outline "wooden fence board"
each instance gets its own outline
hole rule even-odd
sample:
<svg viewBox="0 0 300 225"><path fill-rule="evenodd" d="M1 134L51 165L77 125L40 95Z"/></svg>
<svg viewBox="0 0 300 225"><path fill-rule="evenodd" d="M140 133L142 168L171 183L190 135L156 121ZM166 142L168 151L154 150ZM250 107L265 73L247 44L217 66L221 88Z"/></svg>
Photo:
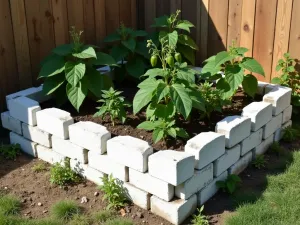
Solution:
<svg viewBox="0 0 300 225"><path fill-rule="evenodd" d="M116 30L120 25L119 8L120 7L115 7L119 5L119 0L106 0L105 9L106 10L105 15L106 23L110 25L108 26L106 26L106 33L109 34L110 34Z"/></svg>
<svg viewBox="0 0 300 225"><path fill-rule="evenodd" d="M200 32L198 31L200 34L200 43L199 47L200 55L200 62L202 62L207 58L208 52L207 53L208 47L208 28L209 14L208 16L209 8L209 0L203 0L199 2L201 2L200 9Z"/></svg>
<svg viewBox="0 0 300 225"><path fill-rule="evenodd" d="M83 0L83 4L84 22L84 32L85 42L88 43L95 43L96 39L95 22L94 1L90 0Z"/></svg>
<svg viewBox="0 0 300 225"><path fill-rule="evenodd" d="M131 14L131 6L132 0L121 0L120 3L119 7L120 17L120 23L122 23L127 27L129 27L131 24L132 17L127 16ZM128 6L130 7L125 7Z"/></svg>
<svg viewBox="0 0 300 225"><path fill-rule="evenodd" d="M70 29L68 21L67 5L67 1L65 0L52 0L52 7L54 20L54 24L55 42L56 46L70 42L69 41L69 31ZM13 1L15 0L11 0Z"/></svg>
<svg viewBox="0 0 300 225"><path fill-rule="evenodd" d="M103 45L103 43L102 42L106 35L106 19L105 4L106 6L105 0L94 0L94 5L95 19L96 37L96 44L102 47Z"/></svg>
<svg viewBox="0 0 300 225"><path fill-rule="evenodd" d="M299 27L300 21L300 15L299 11L300 7L300 1L298 0L294 0L293 5L292 15L291 24L290 34L289 43L289 51L291 55L291 57L295 58L300 59L300 25Z"/></svg>
<svg viewBox="0 0 300 225"><path fill-rule="evenodd" d="M228 21L228 25L227 44L227 48L232 45L232 42L235 41L235 42L239 47L240 41L240 31L242 11L242 5L243 1L239 0L229 0L229 6Z"/></svg>

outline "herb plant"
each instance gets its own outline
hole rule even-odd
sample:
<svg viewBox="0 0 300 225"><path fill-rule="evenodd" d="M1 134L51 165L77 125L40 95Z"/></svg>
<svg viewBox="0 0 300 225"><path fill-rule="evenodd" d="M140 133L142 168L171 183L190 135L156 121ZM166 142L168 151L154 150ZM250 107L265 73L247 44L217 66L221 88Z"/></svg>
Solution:
<svg viewBox="0 0 300 225"><path fill-rule="evenodd" d="M271 153L278 155L282 154L284 150L279 143L280 142L273 142L269 148L268 151Z"/></svg>
<svg viewBox="0 0 300 225"><path fill-rule="evenodd" d="M283 57L283 59L280 59L276 67L276 71L280 71L281 73L279 77L276 77L272 79L272 83L277 84L284 85L282 86L290 87L292 90L292 105L296 106L300 106L300 74L296 71L295 67L296 63L295 59L291 58L289 53L285 53Z"/></svg>
<svg viewBox="0 0 300 225"><path fill-rule="evenodd" d="M54 95L60 105L68 99L77 111L78 111L84 100L88 95L90 93L97 97L101 97L101 90L107 89L113 85L109 77L102 74L96 70L96 66L104 65L115 66L116 64L115 60L110 55L100 52L96 52L94 46L86 45L83 44L80 39L82 32L77 32L73 26L71 32L73 43L59 46L52 50L52 52L42 63L42 67L38 78L44 78L43 92L47 95Z"/></svg>
<svg viewBox="0 0 300 225"><path fill-rule="evenodd" d="M193 65L195 64L195 51L198 50L198 47L192 38L188 34L190 33L190 29L194 27L192 23L186 20L180 20L179 17L181 11L177 10L175 14L171 14L169 17L165 15L159 18L155 18L155 22L152 26L161 30L158 35L159 39L166 37L170 44L171 45L176 45L178 42L177 48L177 52L176 58L181 58L181 55L189 62Z"/></svg>
<svg viewBox="0 0 300 225"><path fill-rule="evenodd" d="M185 130L181 128L175 126L175 120L170 121L168 120L158 119L160 120L152 121L146 121L140 124L138 124L140 125L136 128L143 129L150 131L153 131L153 135L152 140L153 138L154 143L156 143L162 139L166 139L167 136L172 136L170 137L176 138L177 136L183 138L188 138L189 136Z"/></svg>
<svg viewBox="0 0 300 225"><path fill-rule="evenodd" d="M19 156L21 149L21 148L19 144L9 144L5 145L3 143L0 147L0 156L4 158L4 159L15 160L18 154Z"/></svg>
<svg viewBox="0 0 300 225"><path fill-rule="evenodd" d="M125 103L124 99L125 98L121 96L121 93L123 92L115 90L111 87L108 91L104 90L102 90L103 94L102 95L102 99L98 101L103 103L101 107L98 107L99 111L93 115L95 116L93 117L102 117L102 119L105 115L109 115L111 119L113 126L116 124L114 122L117 117L122 123L125 123L126 117L126 113L124 107L130 107L131 105L127 103Z"/></svg>
<svg viewBox="0 0 300 225"><path fill-rule="evenodd" d="M200 207L202 208L197 209L198 213L198 215L193 215L192 224L195 225L209 225L208 217L204 215L203 214L204 206L204 205Z"/></svg>
<svg viewBox="0 0 300 225"><path fill-rule="evenodd" d="M124 206L126 201L127 200L122 186L121 183L119 183L117 179L113 178L112 174L108 176L104 176L102 179L103 184L100 188L104 193L103 200L107 200L109 203L107 207L108 210L114 208L112 209L117 209Z"/></svg>
<svg viewBox="0 0 300 225"><path fill-rule="evenodd" d="M216 185L220 188L225 192L230 193L228 194L233 194L237 188L240 183L241 183L241 179L237 175L233 174L230 174L225 181L217 181Z"/></svg>
<svg viewBox="0 0 300 225"><path fill-rule="evenodd" d="M50 182L53 184L60 185L58 186L63 186L67 184L77 183L81 181L81 178L70 168L62 165L58 163L57 163L53 165L50 170Z"/></svg>
<svg viewBox="0 0 300 225"><path fill-rule="evenodd" d="M241 47L236 47L234 43L233 44L228 51L223 51L214 56L209 58L204 62L206 63L201 72L201 76L203 79L214 80L218 80L216 87L222 91L222 97L225 99L231 98L235 93L241 84L246 93L250 96L254 96L257 90L258 85L257 78L251 74L247 74L248 71L259 74L264 76L264 71L261 65L253 58L249 57L245 57L244 55L249 49ZM223 72L224 76L223 77L221 72Z"/></svg>
<svg viewBox="0 0 300 225"><path fill-rule="evenodd" d="M252 163L252 164L255 168L260 169L264 168L266 164L266 160L264 156L265 155L257 155L255 159Z"/></svg>
<svg viewBox="0 0 300 225"><path fill-rule="evenodd" d="M147 64L145 60L149 58L148 52L144 41L139 41L138 38L141 37L145 37L147 34L147 32L140 30L134 30L131 28L127 28L122 23L120 27L113 33L107 36L104 40L104 42L114 44L111 50L111 54L116 61L121 61L121 68L116 68L116 72L121 71L117 75L116 79L122 79L119 77L125 74L124 71L125 69L126 73L138 79L142 74L143 75L147 67Z"/></svg>
<svg viewBox="0 0 300 225"><path fill-rule="evenodd" d="M292 142L296 140L300 137L300 132L296 129L291 126L290 126L286 128L282 131L283 133L282 140L286 142Z"/></svg>

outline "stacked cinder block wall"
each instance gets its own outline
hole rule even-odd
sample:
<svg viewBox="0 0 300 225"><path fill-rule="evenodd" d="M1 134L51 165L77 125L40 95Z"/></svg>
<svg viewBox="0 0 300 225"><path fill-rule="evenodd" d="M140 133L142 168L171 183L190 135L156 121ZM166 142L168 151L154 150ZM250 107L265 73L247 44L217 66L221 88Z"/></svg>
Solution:
<svg viewBox="0 0 300 225"><path fill-rule="evenodd" d="M42 95L41 88L32 88L10 95L6 97L8 111L1 114L2 125L11 131L10 136L11 143L19 143L23 151L28 154L50 163L60 163L69 158L71 167L78 173L101 186L101 178L110 174L119 179L131 201L142 208L149 210L174 224L180 224L200 206L213 196L218 190L216 182L227 178L228 174L239 174L246 168L257 155L263 154L274 141L279 141L282 136L282 130L292 124L291 117L292 112L291 99L291 89L260 82L258 91L263 97L262 102L254 102L245 107L241 115L231 116L225 118L216 125L215 131L201 133L188 140L184 152L169 150L161 151L154 153L153 148L144 140L128 136L119 136L112 138L110 132L103 126L90 122L81 122L75 123L69 112L55 108L41 109L39 103L48 99Z"/></svg>

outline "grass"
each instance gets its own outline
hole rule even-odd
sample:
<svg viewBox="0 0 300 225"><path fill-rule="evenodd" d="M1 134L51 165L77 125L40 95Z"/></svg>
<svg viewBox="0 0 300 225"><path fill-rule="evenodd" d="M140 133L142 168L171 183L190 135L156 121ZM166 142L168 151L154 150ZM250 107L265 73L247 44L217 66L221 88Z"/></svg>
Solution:
<svg viewBox="0 0 300 225"><path fill-rule="evenodd" d="M115 211L109 210L106 210L98 212L93 215L93 220L98 224L100 224L107 221L108 220L112 218L116 215Z"/></svg>
<svg viewBox="0 0 300 225"><path fill-rule="evenodd" d="M300 152L292 152L293 161L284 173L267 176L267 187L260 197L255 201L253 197L254 202L246 202L239 207L234 215L230 217L226 220L226 225L238 225L242 224L253 225L263 225L267 224L274 225L300 224L300 175Z"/></svg>
<svg viewBox="0 0 300 225"><path fill-rule="evenodd" d="M131 221L126 219L117 218L110 220L109 220L102 224L105 225L133 225L135 224Z"/></svg>
<svg viewBox="0 0 300 225"><path fill-rule="evenodd" d="M39 173L47 170L47 166L46 163L42 162L38 162L40 163L35 164L32 168L33 171L37 173Z"/></svg>
<svg viewBox="0 0 300 225"><path fill-rule="evenodd" d="M15 197L10 195L5 195L0 197L0 214L4 215L5 216L15 215L19 214L21 206L21 204L19 200Z"/></svg>
<svg viewBox="0 0 300 225"><path fill-rule="evenodd" d="M80 213L80 207L76 204L78 203L68 200L63 200L65 201L61 201L53 205L51 211L52 216L57 219L67 221L71 220L76 215Z"/></svg>

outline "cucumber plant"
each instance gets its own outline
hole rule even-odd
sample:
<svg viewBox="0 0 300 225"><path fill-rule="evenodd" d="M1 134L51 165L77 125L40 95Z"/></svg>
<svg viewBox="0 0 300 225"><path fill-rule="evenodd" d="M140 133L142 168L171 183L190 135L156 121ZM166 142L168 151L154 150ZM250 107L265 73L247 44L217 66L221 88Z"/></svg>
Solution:
<svg viewBox="0 0 300 225"><path fill-rule="evenodd" d="M84 45L80 39L82 32L83 31L77 32L73 26L70 33L74 43L59 46L52 50L52 52L42 63L42 67L39 74L39 79L44 78L43 92L47 95L52 95L57 99L59 104L64 104L68 99L77 111L79 111L81 105L89 93L97 97L101 97L101 90L106 89L112 86L112 82L109 77L104 75L97 71L95 67L100 65L117 66L114 58L107 54L95 51L96 46Z"/></svg>
<svg viewBox="0 0 300 225"><path fill-rule="evenodd" d="M250 72L257 73L263 76L265 75L264 71L262 67L254 58L250 57L245 57L245 53L249 50L247 48L241 47L236 47L234 43L229 47L229 51L224 51L220 52L216 55L212 56L205 61L205 64L201 72L201 77L204 79L213 80L217 80L216 88L222 91L222 96L224 99L228 99L232 97L240 86L242 85L243 89L249 96L253 97L257 91L258 83L257 78L251 74L247 73ZM223 72L224 76L220 73Z"/></svg>
<svg viewBox="0 0 300 225"><path fill-rule="evenodd" d="M176 57L180 58L183 56L187 61L193 65L195 64L195 51L198 50L198 47L194 40L189 36L190 30L194 25L190 21L186 20L180 20L179 18L181 11L177 9L176 13L172 14L169 16L164 15L164 16L155 19L155 23L151 26L161 30L155 35L160 39L163 37L167 37L170 45L177 44L177 52L182 54L177 54ZM157 44L160 44L158 39Z"/></svg>
<svg viewBox="0 0 300 225"><path fill-rule="evenodd" d="M117 75L116 79L120 80L124 79L124 74L127 74L135 78L139 78L145 71L148 66L148 62L149 56L145 43L145 41L137 39L147 36L147 32L140 30L134 30L125 26L124 24L121 24L119 28L113 33L107 36L104 40L104 42L113 44L110 52L116 61L121 61L121 68L115 68Z"/></svg>

